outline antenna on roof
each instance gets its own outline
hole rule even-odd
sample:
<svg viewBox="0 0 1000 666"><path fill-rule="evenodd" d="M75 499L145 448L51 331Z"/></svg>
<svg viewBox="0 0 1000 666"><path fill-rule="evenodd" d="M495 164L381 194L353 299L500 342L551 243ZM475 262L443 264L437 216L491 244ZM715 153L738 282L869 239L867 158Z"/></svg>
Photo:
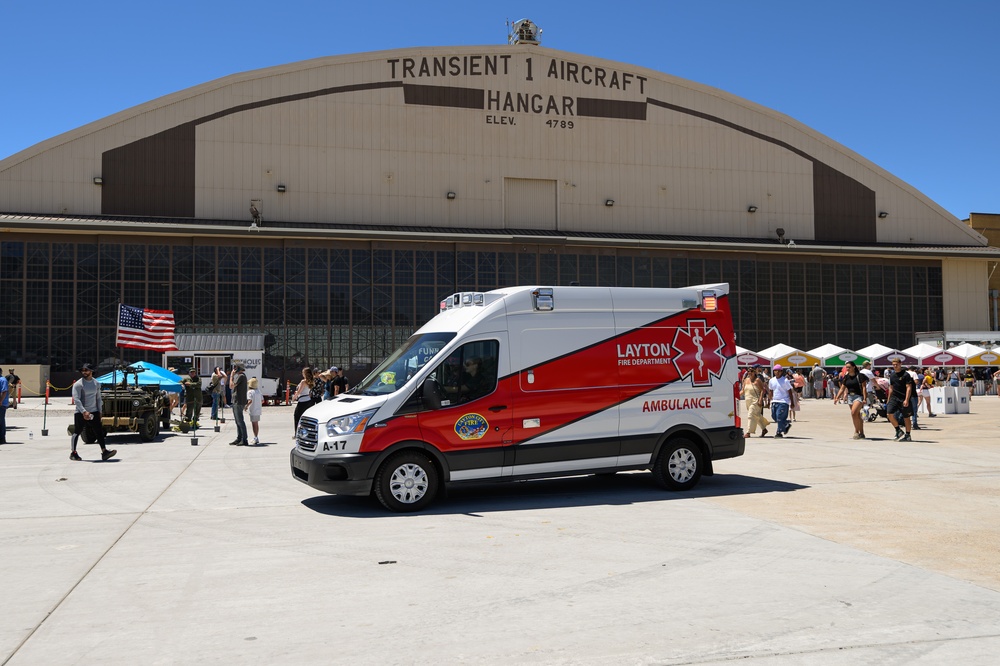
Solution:
<svg viewBox="0 0 1000 666"><path fill-rule="evenodd" d="M539 45L542 29L527 18L513 22L507 21L508 33L508 45L525 44Z"/></svg>

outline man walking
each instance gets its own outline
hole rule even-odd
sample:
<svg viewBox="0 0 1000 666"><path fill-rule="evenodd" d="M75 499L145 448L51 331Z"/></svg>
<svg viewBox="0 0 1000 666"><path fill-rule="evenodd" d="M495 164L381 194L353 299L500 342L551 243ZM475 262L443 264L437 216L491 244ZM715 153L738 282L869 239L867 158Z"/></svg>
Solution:
<svg viewBox="0 0 1000 666"><path fill-rule="evenodd" d="M107 461L116 455L117 451L106 449L105 434L101 419L102 402L100 385L93 377L93 365L86 363L81 366L80 371L83 376L72 385L72 397L75 405L74 422L74 433L71 439L71 450L70 459L76 461L83 460L77 452L77 445L79 437L86 431L90 437L99 443L101 450L101 457L103 461Z"/></svg>
<svg viewBox="0 0 1000 666"><path fill-rule="evenodd" d="M814 395L814 399L821 399L825 397L824 383L825 375L825 371L817 364L814 365L809 377L813 387Z"/></svg>
<svg viewBox="0 0 1000 666"><path fill-rule="evenodd" d="M6 379L8 386L8 397L9 407L16 410L18 405L18 384L20 383L20 379L18 375L16 375L12 367L8 372Z"/></svg>
<svg viewBox="0 0 1000 666"><path fill-rule="evenodd" d="M245 366L238 361L233 367L230 377L229 385L232 392L232 408L237 430L237 437L230 445L243 446L248 446L248 435L247 428L244 418L244 411L248 403L248 382L245 372Z"/></svg>
<svg viewBox="0 0 1000 666"><path fill-rule="evenodd" d="M790 429L791 425L788 420L790 406L792 403L794 390L783 367L779 364L773 367L773 375L768 384L768 392L770 397L772 416L777 425L776 438L782 438Z"/></svg>
<svg viewBox="0 0 1000 666"><path fill-rule="evenodd" d="M901 361L897 359L892 361L892 374L890 379L888 403L886 409L888 419L896 430L895 441L911 441L911 420L910 416L912 412L910 402L914 392L914 381L911 375L903 369ZM900 417L903 421L905 426L905 433L899 424Z"/></svg>

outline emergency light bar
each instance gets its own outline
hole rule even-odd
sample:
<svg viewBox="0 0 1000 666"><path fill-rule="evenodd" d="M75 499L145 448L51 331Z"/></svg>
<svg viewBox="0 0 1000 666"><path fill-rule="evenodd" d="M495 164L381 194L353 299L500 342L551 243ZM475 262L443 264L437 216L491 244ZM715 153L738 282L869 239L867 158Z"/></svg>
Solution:
<svg viewBox="0 0 1000 666"><path fill-rule="evenodd" d="M485 298L483 292L460 292L449 296L442 300L439 305L440 311L453 308L475 306L482 306L485 302Z"/></svg>

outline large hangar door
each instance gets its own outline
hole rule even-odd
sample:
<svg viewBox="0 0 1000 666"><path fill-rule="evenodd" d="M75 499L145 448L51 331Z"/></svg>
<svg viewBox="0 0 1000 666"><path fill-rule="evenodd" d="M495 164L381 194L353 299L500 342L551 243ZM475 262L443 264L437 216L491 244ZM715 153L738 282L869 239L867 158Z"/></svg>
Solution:
<svg viewBox="0 0 1000 666"><path fill-rule="evenodd" d="M558 226L558 209L556 180L504 178L504 195L505 227L511 229L535 229L556 230Z"/></svg>

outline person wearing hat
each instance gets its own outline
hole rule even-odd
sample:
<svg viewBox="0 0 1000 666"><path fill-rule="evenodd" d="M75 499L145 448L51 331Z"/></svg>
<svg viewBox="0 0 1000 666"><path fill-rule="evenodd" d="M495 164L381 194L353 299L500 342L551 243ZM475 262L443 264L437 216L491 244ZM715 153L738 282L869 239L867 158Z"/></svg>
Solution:
<svg viewBox="0 0 1000 666"><path fill-rule="evenodd" d="M232 411L237 430L236 439L229 445L244 446L249 445L246 423L244 417L244 412L248 403L248 380L245 374L245 365L241 362L235 362L229 378L229 386L232 392Z"/></svg>
<svg viewBox="0 0 1000 666"><path fill-rule="evenodd" d="M771 404L772 418L775 422L777 427L775 438L783 438L790 429L791 425L788 419L790 408L794 399L794 389L784 369L779 363L773 367L773 375L768 384L768 392Z"/></svg>
<svg viewBox="0 0 1000 666"><path fill-rule="evenodd" d="M254 377L249 379L248 383L247 404L246 410L249 416L254 437L252 445L259 446L259 423L262 412L262 393L258 387L258 379Z"/></svg>
<svg viewBox="0 0 1000 666"><path fill-rule="evenodd" d="M117 451L107 449L105 441L105 434L101 419L102 402L100 385L93 377L93 366L89 363L84 363L79 370L83 376L72 385L72 396L75 407L74 420L74 432L71 439L71 450L70 459L76 461L82 460L77 451L78 438L86 430L91 438L95 439L100 444L102 461L107 461L116 455Z"/></svg>
<svg viewBox="0 0 1000 666"><path fill-rule="evenodd" d="M191 367L187 375L181 381L182 387L184 388L186 408L185 413L185 421L194 424L198 423L203 400L201 379L198 375L197 368Z"/></svg>
<svg viewBox="0 0 1000 666"><path fill-rule="evenodd" d="M349 386L342 369L335 366L330 369L334 374L332 381L332 385L333 389L332 393L334 397L344 393L348 390Z"/></svg>

